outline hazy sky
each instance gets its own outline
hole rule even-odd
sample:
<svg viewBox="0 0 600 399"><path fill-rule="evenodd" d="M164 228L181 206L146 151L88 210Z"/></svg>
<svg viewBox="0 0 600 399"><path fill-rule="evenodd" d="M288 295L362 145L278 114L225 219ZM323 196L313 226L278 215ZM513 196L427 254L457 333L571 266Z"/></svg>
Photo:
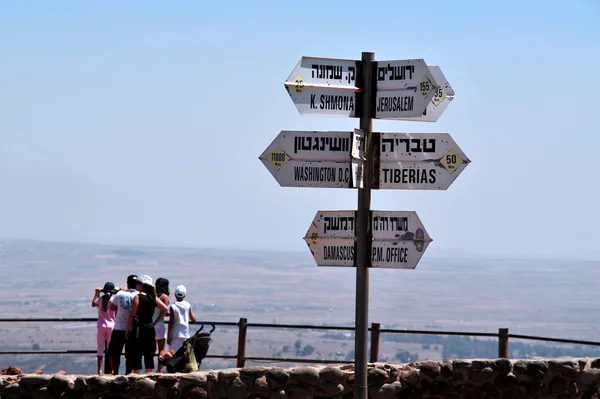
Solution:
<svg viewBox="0 0 600 399"><path fill-rule="evenodd" d="M349 189L281 188L257 158L282 129L349 130L358 126L358 119L300 116L282 84L302 56L360 59L362 51L374 51L376 59L424 58L428 64L441 66L457 96L437 123L374 121L375 131L449 132L472 162L447 191L374 191L373 210L416 210L434 240L424 257L444 254L447 249L493 255L560 257L582 256L600 258L599 233L600 98L597 79L600 68L600 6L596 0L532 1L313 1L232 1L225 2L15 1L0 4L0 177L1 181L0 236L75 241L131 242L140 240L198 246L307 250L302 238L317 210L356 208L357 191Z"/></svg>

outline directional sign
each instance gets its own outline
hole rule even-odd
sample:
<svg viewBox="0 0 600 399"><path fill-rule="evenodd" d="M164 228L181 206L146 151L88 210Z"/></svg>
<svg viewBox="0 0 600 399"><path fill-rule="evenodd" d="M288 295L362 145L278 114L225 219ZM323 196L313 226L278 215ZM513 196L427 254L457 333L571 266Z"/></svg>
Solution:
<svg viewBox="0 0 600 399"><path fill-rule="evenodd" d="M282 131L265 150L259 158L282 187L363 188L363 178L364 134L360 129L352 131Z"/></svg>
<svg viewBox="0 0 600 399"><path fill-rule="evenodd" d="M471 162L448 133L373 133L373 139L379 148L380 158L378 184L378 189L445 190L446 190L464 169Z"/></svg>
<svg viewBox="0 0 600 399"><path fill-rule="evenodd" d="M346 117L357 117L356 82L357 71L360 61L343 59L335 59L308 57L302 57L286 81L285 86L300 114L305 115L335 116Z"/></svg>
<svg viewBox="0 0 600 399"><path fill-rule="evenodd" d="M423 59L406 59L408 60L379 61L377 71L377 88L375 110L375 119L395 119L422 116L433 97L440 86Z"/></svg>
<svg viewBox="0 0 600 399"><path fill-rule="evenodd" d="M371 253L371 267L385 268L414 269L417 265L427 247L432 240L429 236L422 223L414 211L371 211L371 218L373 239ZM318 266L355 266L356 216L356 211L318 211L304 238Z"/></svg>
<svg viewBox="0 0 600 399"><path fill-rule="evenodd" d="M436 87L440 86L432 72L423 59L404 59L406 60L382 61L378 61L377 76L377 89L382 90L416 88L420 89L425 96Z"/></svg>
<svg viewBox="0 0 600 399"><path fill-rule="evenodd" d="M421 116L415 117L398 118L399 120L429 122L436 122L454 98L455 93L442 72L439 66L428 66L437 83L441 86L435 90L434 96Z"/></svg>

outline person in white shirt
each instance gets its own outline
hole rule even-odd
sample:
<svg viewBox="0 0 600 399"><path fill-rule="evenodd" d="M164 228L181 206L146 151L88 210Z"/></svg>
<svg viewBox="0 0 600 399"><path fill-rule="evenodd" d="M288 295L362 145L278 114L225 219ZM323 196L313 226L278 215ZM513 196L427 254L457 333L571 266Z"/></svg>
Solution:
<svg viewBox="0 0 600 399"><path fill-rule="evenodd" d="M120 356L125 345L126 370L125 374L129 374L133 371L132 356L132 347L128 343L125 334L133 300L138 293L135 288L137 284L137 275L129 275L127 279L127 289L120 291L110 299L110 308L116 312L115 323L112 333L107 353L110 358L111 364L112 374L116 376L119 372L120 362Z"/></svg>
<svg viewBox="0 0 600 399"><path fill-rule="evenodd" d="M178 285L175 290L175 294L176 302L172 303L169 308L168 336L167 341L170 350L174 350L177 351L182 345L185 340L189 338L189 321L196 322L196 316L193 311L190 303L184 300L186 296L186 287L183 285Z"/></svg>

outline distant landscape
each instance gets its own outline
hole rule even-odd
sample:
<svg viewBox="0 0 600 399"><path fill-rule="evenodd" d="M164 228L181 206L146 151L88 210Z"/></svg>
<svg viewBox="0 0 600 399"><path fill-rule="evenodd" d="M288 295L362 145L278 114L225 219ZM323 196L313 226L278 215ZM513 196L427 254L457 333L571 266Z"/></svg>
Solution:
<svg viewBox="0 0 600 399"><path fill-rule="evenodd" d="M355 269L316 267L309 252L237 251L219 249L175 248L59 243L4 239L0 244L0 318L64 317L85 318L96 316L96 310L90 306L94 288L109 280L123 287L127 274L134 273L169 278L172 289L182 283L188 287L188 297L200 320L237 322L241 316L255 323L296 324L354 326ZM596 322L599 318L595 283L600 275L600 261L479 259L436 252L433 245L415 270L370 270L370 322L380 322L382 328L488 332L497 332L499 328L509 328L512 333L600 341L600 334ZM354 341L352 332L249 328L247 356L330 359L337 361L353 360ZM381 334L380 360L404 362L428 359L493 357L497 355L497 340L434 335L403 335ZM31 350L95 349L95 323L16 323L0 322L0 351ZM69 372L94 373L95 355L0 355L0 369L13 364L27 371L38 369L53 372L63 369ZM600 356L600 347L562 345L510 339L510 357ZM236 355L237 328L217 327L209 351L210 355ZM233 367L233 360L205 359L203 368Z"/></svg>

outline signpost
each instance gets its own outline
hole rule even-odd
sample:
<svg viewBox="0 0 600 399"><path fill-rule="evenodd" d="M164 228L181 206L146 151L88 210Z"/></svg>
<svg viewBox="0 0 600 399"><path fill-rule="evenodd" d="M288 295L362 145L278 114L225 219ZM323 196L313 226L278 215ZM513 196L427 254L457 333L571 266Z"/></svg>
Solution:
<svg viewBox="0 0 600 399"><path fill-rule="evenodd" d="M371 211L371 189L446 190L470 162L448 133L372 133L372 119L387 119L436 122L454 97L454 91L438 66L428 66L423 59L411 59L374 62L374 53L363 51L361 60L302 57L286 81L285 87L300 114L360 118L360 128L352 132L330 131L281 131L259 158L282 187L358 188L357 211L319 211L304 238L319 266L356 267L355 349L354 399L367 399L367 348L368 324L369 268L415 269L431 240L415 211Z"/></svg>
<svg viewBox="0 0 600 399"><path fill-rule="evenodd" d="M333 131L282 131L265 150L259 158L282 187L354 188L362 187L363 183L362 175L363 171L362 159L364 155L364 133L356 128L353 132Z"/></svg>
<svg viewBox="0 0 600 399"><path fill-rule="evenodd" d="M413 117L397 118L400 120L430 122L436 122L454 98L455 93L442 72L439 66L429 66L429 68L436 81L440 84L440 87L435 90L434 96L421 116Z"/></svg>
<svg viewBox="0 0 600 399"><path fill-rule="evenodd" d="M370 267L404 269L414 269L417 265L427 247L432 240L429 236L417 214L413 211L371 211L370 219L373 239L371 246ZM355 211L318 211L304 238L318 266L355 266L355 250L357 227Z"/></svg>
<svg viewBox="0 0 600 399"><path fill-rule="evenodd" d="M381 189L441 190L446 190L461 173L471 161L467 157L448 133L375 133L373 138L379 149L379 170L376 188Z"/></svg>
<svg viewBox="0 0 600 399"><path fill-rule="evenodd" d="M393 119L422 116L431 101L440 87L429 68L423 59L411 59L407 60L381 61L377 62L377 86L375 118L380 119Z"/></svg>
<svg viewBox="0 0 600 399"><path fill-rule="evenodd" d="M359 117L357 110L357 90L356 81L357 73L361 66L359 61L351 60L308 57L302 57L286 81L285 86L300 114L305 115L335 116L344 117Z"/></svg>

